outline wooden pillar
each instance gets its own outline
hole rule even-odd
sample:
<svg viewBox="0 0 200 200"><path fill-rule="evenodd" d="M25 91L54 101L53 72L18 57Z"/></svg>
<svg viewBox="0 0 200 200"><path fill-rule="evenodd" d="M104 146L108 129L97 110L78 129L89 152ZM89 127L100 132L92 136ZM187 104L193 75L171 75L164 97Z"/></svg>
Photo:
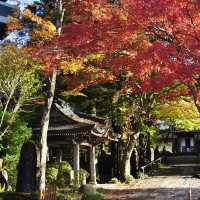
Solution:
<svg viewBox="0 0 200 200"><path fill-rule="evenodd" d="M79 181L80 177L79 179L80 164L80 152L79 154L80 149L80 145L77 143L75 144L74 145L74 176L75 184L78 185L79 185Z"/></svg>
<svg viewBox="0 0 200 200"><path fill-rule="evenodd" d="M154 150L151 146L150 150L151 152L150 162L154 161L155 157L154 159Z"/></svg>
<svg viewBox="0 0 200 200"><path fill-rule="evenodd" d="M95 146L91 146L90 149L90 177L91 175L90 179L90 183L93 184L97 184L96 179L96 161L95 150Z"/></svg>
<svg viewBox="0 0 200 200"><path fill-rule="evenodd" d="M3 159L0 159L0 171L3 167Z"/></svg>
<svg viewBox="0 0 200 200"><path fill-rule="evenodd" d="M63 154L63 152L61 148L59 151L59 162L62 162Z"/></svg>

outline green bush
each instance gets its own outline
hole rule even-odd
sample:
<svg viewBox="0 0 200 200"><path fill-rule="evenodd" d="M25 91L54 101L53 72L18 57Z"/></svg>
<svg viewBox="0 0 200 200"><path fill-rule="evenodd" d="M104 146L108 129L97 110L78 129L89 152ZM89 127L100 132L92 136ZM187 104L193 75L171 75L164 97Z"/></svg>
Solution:
<svg viewBox="0 0 200 200"><path fill-rule="evenodd" d="M78 191L78 190L69 189L69 188L66 190L62 190L58 192L57 191L56 200L67 200L65 199L70 200L81 200L81 196L79 192Z"/></svg>
<svg viewBox="0 0 200 200"><path fill-rule="evenodd" d="M71 166L68 162L64 161L60 163L58 170L57 180L56 182L58 187L63 188L69 185L70 185L70 172L72 171L72 167Z"/></svg>
<svg viewBox="0 0 200 200"><path fill-rule="evenodd" d="M104 200L104 198L102 194L100 193L85 193L82 197L82 199L80 200Z"/></svg>
<svg viewBox="0 0 200 200"><path fill-rule="evenodd" d="M59 200L65 200L66 198L66 194L64 193L59 192L58 194L57 192L56 199Z"/></svg>
<svg viewBox="0 0 200 200"><path fill-rule="evenodd" d="M111 178L112 179L108 182L112 184L117 184L121 183L119 179L118 181L118 178L115 177Z"/></svg>
<svg viewBox="0 0 200 200"><path fill-rule="evenodd" d="M46 173L46 178L47 184L56 184L58 173L58 167L54 166L47 166Z"/></svg>
<svg viewBox="0 0 200 200"><path fill-rule="evenodd" d="M70 173L72 170L72 168L70 164L66 161L62 161L61 163L52 163L48 165L47 166L46 175L46 179L48 184L55 184L57 187L62 188L66 187L66 186L70 185Z"/></svg>
<svg viewBox="0 0 200 200"><path fill-rule="evenodd" d="M26 123L21 119L17 116L17 118L14 125L13 125L7 134L3 139L3 144L4 142L7 144L3 145L0 144L0 152L3 152L1 156L0 154L1 157L4 161L4 166L5 170L8 172L9 186L10 184L12 190L14 191L15 189L17 177L17 168L20 156L20 154L21 148L24 142L28 141L31 136L32 132L33 131L29 128L28 128ZM0 110L0 115L1 117L2 113Z"/></svg>
<svg viewBox="0 0 200 200"><path fill-rule="evenodd" d="M62 161L61 163L60 161L59 167L59 171L64 172L68 172L68 174L71 170L72 172L72 168L70 164L66 161Z"/></svg>
<svg viewBox="0 0 200 200"><path fill-rule="evenodd" d="M128 184L129 184L133 183L134 179L132 175L127 175L125 178L125 183Z"/></svg>
<svg viewBox="0 0 200 200"><path fill-rule="evenodd" d="M80 175L80 183L82 183L84 179L85 176L86 180L90 175L86 170L81 168L79 173Z"/></svg>

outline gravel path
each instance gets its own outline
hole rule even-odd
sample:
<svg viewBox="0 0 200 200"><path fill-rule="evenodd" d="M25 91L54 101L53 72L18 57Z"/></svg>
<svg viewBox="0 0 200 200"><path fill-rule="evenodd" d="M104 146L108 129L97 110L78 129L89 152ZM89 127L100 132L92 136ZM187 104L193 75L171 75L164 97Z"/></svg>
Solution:
<svg viewBox="0 0 200 200"><path fill-rule="evenodd" d="M188 200L188 188L191 188L192 194L192 200L200 200L200 179L193 178L189 177L179 176L158 176L160 177L155 177L142 180L140 180L136 183L128 188L123 186L117 186L108 192L106 200L160 200Z"/></svg>

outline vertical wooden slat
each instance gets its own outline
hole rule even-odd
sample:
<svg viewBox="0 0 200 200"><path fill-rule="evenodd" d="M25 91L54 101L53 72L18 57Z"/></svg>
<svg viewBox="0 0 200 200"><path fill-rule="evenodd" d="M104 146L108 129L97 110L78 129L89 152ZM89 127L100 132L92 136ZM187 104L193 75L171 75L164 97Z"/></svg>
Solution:
<svg viewBox="0 0 200 200"><path fill-rule="evenodd" d="M45 192L45 198L43 199L48 200L56 200L56 194L57 190L56 186L52 185L48 185L47 187L46 185Z"/></svg>

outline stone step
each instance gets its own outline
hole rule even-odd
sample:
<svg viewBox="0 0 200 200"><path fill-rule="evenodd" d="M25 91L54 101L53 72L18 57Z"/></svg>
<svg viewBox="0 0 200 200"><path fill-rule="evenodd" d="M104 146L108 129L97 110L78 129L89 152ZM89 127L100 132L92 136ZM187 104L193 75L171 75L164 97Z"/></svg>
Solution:
<svg viewBox="0 0 200 200"><path fill-rule="evenodd" d="M195 175L200 174L200 164L177 164L173 165L169 164L171 165L162 166L156 171L154 171L153 176L172 176L176 175L183 176L197 176Z"/></svg>
<svg viewBox="0 0 200 200"><path fill-rule="evenodd" d="M187 163L185 164L194 163L200 163L200 158L199 156L191 155L176 155L178 156L173 156L167 157L166 162L170 164L176 164Z"/></svg>

